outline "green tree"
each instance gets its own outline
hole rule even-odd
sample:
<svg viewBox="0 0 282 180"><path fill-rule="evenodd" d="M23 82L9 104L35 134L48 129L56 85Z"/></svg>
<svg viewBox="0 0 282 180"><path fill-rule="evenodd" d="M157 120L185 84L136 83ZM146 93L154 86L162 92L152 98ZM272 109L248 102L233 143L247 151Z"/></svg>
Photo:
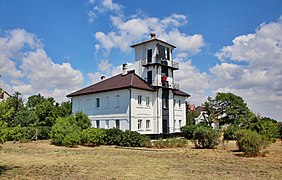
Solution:
<svg viewBox="0 0 282 180"><path fill-rule="evenodd" d="M226 102L216 101L218 100L213 99L210 97L208 97L205 103L202 105L203 109L203 116L206 124L210 126L212 126L212 123L220 123L220 119L223 115L224 117L224 107L226 106Z"/></svg>
<svg viewBox="0 0 282 180"><path fill-rule="evenodd" d="M72 114L72 105L70 101L66 101L68 102L62 102L58 107L58 116L60 117L64 117L68 116Z"/></svg>
<svg viewBox="0 0 282 180"><path fill-rule="evenodd" d="M39 119L37 115L36 116L35 111L27 109L28 108L24 107L17 111L14 118L11 122L10 126L16 126L20 124L22 127L29 126L35 126L39 124Z"/></svg>
<svg viewBox="0 0 282 180"><path fill-rule="evenodd" d="M55 123L57 116L54 104L50 101L46 101L40 104L36 105L35 112L39 119L39 125L44 126L51 126Z"/></svg>
<svg viewBox="0 0 282 180"><path fill-rule="evenodd" d="M15 111L14 107L9 107L9 106L5 101L1 101L0 104L0 121L3 121L9 124L13 118L13 116L15 112Z"/></svg>
<svg viewBox="0 0 282 180"><path fill-rule="evenodd" d="M3 121L0 121L0 143L2 144L7 141L8 131L7 127L7 123Z"/></svg>
<svg viewBox="0 0 282 180"><path fill-rule="evenodd" d="M41 94L37 94L39 95L33 95L29 97L28 96L28 100L26 104L26 107L30 109L35 109L37 105L41 104L47 101L46 100Z"/></svg>
<svg viewBox="0 0 282 180"><path fill-rule="evenodd" d="M6 102L11 109L12 107L15 109L15 113L16 112L23 107L24 107L23 98L22 100L21 93L17 92L15 92L12 96L7 99Z"/></svg>
<svg viewBox="0 0 282 180"><path fill-rule="evenodd" d="M201 114L197 111L187 111L186 120L186 125L195 125L195 118L196 118Z"/></svg>
<svg viewBox="0 0 282 180"><path fill-rule="evenodd" d="M222 108L222 114L220 122L220 124L232 124L236 125L241 124L247 124L250 120L250 119L253 114L249 109L247 105L244 101L243 98L232 93L224 93L218 92L215 98L215 100Z"/></svg>
<svg viewBox="0 0 282 180"><path fill-rule="evenodd" d="M8 127L9 126L11 125L11 121L14 119L17 112L18 111L22 108L24 107L23 101L19 92L16 92L15 94L4 101L1 102L0 107L1 114L0 115L0 120L2 120L8 123Z"/></svg>

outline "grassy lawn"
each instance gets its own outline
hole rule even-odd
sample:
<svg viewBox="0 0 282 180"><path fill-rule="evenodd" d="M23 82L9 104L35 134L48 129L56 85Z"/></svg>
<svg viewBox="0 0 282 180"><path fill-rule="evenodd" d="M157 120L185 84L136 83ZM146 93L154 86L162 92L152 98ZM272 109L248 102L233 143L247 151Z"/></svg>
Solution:
<svg viewBox="0 0 282 180"><path fill-rule="evenodd" d="M270 153L265 157L246 158L240 156L241 152L236 152L236 146L235 142L229 142L226 150L219 146L217 150L194 149L191 141L187 148L173 149L163 149L159 150L151 149L138 149L116 148L113 146L104 146L92 148L90 147L68 148L51 145L49 141L38 141L30 143L20 143L6 142L0 151L0 179L282 179L282 142L278 141L267 149Z"/></svg>

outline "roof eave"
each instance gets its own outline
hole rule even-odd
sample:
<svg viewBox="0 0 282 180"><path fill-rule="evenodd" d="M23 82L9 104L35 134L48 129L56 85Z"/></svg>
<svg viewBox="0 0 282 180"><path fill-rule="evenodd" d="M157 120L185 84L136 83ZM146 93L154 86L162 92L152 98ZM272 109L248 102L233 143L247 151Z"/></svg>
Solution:
<svg viewBox="0 0 282 180"><path fill-rule="evenodd" d="M132 47L133 48L140 45L153 41L158 41L168 45L172 47L172 48L176 48L177 47L164 41L159 39L149 39L149 40L134 44L129 47Z"/></svg>
<svg viewBox="0 0 282 180"><path fill-rule="evenodd" d="M125 87L110 89L97 91L93 92L89 92L77 94L73 94L73 93L66 96L68 98L70 98L78 96L93 94L104 92L106 92L118 90L131 88L143 90L148 91L154 92L155 91L152 87L152 89L148 89L132 86L123 86Z"/></svg>

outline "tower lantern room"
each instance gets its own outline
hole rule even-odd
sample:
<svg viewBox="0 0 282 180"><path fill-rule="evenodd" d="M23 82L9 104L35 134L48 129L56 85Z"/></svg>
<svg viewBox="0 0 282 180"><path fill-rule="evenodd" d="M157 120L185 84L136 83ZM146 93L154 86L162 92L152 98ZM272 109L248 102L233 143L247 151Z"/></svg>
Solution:
<svg viewBox="0 0 282 180"><path fill-rule="evenodd" d="M173 75L173 71L179 69L179 64L173 61L172 54L173 49L177 47L164 41L156 38L156 34L151 33L151 39L130 46L135 49L135 71L137 75L138 75L150 84L154 86L162 87L167 88L174 89L178 89L178 85L174 83Z"/></svg>

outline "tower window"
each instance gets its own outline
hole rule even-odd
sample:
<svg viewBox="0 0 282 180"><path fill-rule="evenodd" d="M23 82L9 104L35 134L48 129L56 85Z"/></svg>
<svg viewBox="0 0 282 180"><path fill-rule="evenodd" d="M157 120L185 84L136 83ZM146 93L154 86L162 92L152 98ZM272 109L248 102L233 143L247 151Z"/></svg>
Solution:
<svg viewBox="0 0 282 180"><path fill-rule="evenodd" d="M170 60L170 50L167 46L166 51L166 59L169 60Z"/></svg>
<svg viewBox="0 0 282 180"><path fill-rule="evenodd" d="M178 103L179 104L179 108L181 108L181 100L179 100Z"/></svg>
<svg viewBox="0 0 282 180"><path fill-rule="evenodd" d="M147 71L147 82L150 84L152 84L152 71Z"/></svg>
<svg viewBox="0 0 282 180"><path fill-rule="evenodd" d="M149 49L147 52L147 61L148 63L152 62L152 49Z"/></svg>
<svg viewBox="0 0 282 180"><path fill-rule="evenodd" d="M146 97L146 106L150 106L150 97Z"/></svg>

